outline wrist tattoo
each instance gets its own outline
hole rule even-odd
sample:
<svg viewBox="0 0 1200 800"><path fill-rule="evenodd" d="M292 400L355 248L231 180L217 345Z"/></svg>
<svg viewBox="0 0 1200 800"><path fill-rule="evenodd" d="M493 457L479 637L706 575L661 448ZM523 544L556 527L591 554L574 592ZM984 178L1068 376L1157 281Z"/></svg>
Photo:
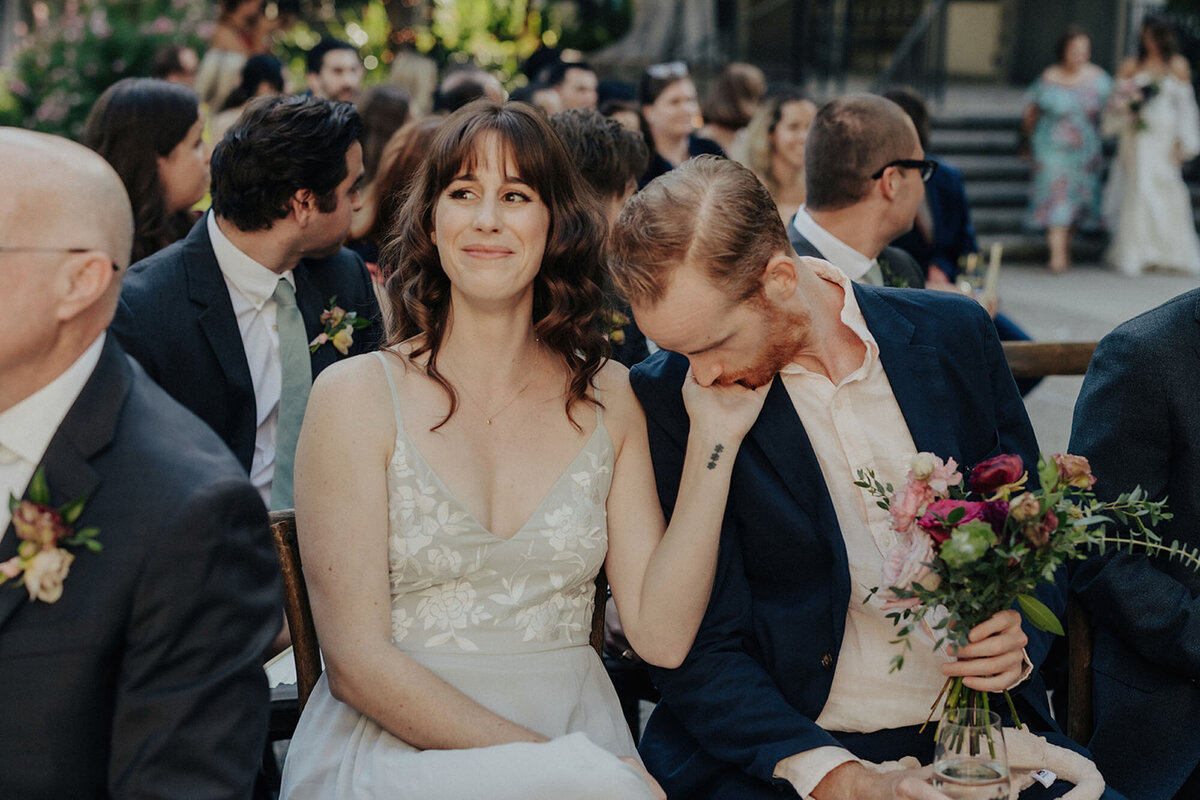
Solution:
<svg viewBox="0 0 1200 800"><path fill-rule="evenodd" d="M723 444L716 444L707 464L707 468L711 470L715 468L720 456L724 449Z"/></svg>

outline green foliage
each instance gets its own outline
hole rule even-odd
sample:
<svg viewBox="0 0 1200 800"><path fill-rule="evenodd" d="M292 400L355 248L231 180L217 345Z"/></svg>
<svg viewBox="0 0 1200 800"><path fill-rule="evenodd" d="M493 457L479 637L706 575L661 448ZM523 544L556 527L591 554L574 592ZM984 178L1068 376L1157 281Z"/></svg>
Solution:
<svg viewBox="0 0 1200 800"><path fill-rule="evenodd" d="M147 0L143 2L104 2L100 0L68 0L64 3L35 3L34 23L19 43L15 66L7 87L17 101L14 115L23 126L78 139L90 108L103 90L123 77L149 75L155 51L163 45L174 42L199 47L211 32L210 5L202 0Z"/></svg>

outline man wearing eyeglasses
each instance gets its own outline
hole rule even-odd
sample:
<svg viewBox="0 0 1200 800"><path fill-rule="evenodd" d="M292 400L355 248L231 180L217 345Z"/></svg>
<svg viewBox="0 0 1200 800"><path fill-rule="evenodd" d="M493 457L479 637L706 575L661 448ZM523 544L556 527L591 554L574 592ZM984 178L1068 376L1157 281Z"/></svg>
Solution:
<svg viewBox="0 0 1200 800"><path fill-rule="evenodd" d="M924 183L936 170L936 162L925 158L916 130L908 116L895 102L873 95L851 95L831 101L820 109L808 132L805 148L806 204L800 208L788 227L789 238L798 255L827 259L854 281L898 287L925 288L925 274L908 253L887 244L912 228L924 194Z"/></svg>
<svg viewBox="0 0 1200 800"><path fill-rule="evenodd" d="M130 255L133 225L129 199L116 172L94 152L62 138L0 127L0 175L20 175L36 164L37 180L10 180L0 197L0 430L0 686L4 687L0 732L0 798L96 798L143 797L250 798L266 738L269 695L260 657L280 627L279 575L262 502L230 451L211 430L159 388L107 334Z"/></svg>

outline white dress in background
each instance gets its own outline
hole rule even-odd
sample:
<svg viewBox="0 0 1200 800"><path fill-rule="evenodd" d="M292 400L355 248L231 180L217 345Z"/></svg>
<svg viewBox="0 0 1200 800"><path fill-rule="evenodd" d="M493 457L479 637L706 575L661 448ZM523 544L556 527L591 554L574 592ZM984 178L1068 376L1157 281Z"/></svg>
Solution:
<svg viewBox="0 0 1200 800"><path fill-rule="evenodd" d="M1200 275L1200 240L1197 236L1189 190L1182 178L1179 158L1186 162L1200 153L1200 116L1192 87L1169 74L1157 78L1140 71L1129 80L1140 87L1156 82L1160 89L1139 111L1144 127L1140 130L1128 116L1110 108L1105 120L1106 134L1120 133L1118 149L1112 164L1103 202L1105 220L1112 236L1104 261L1126 275L1135 276L1151 265Z"/></svg>
<svg viewBox="0 0 1200 800"><path fill-rule="evenodd" d="M289 747L281 796L284 800L391 798L430 800L642 799L653 797L640 775L617 757L637 754L608 675L589 641L596 577L607 552L606 501L612 477L613 447L600 413L590 438L540 503L530 520L510 539L500 539L482 527L433 472L405 431L390 368L380 353L392 392L398 434L387 470L392 641L397 648L491 711L553 739L547 744L518 743L463 750L418 750L388 733L367 716L333 698L324 674L314 688Z"/></svg>

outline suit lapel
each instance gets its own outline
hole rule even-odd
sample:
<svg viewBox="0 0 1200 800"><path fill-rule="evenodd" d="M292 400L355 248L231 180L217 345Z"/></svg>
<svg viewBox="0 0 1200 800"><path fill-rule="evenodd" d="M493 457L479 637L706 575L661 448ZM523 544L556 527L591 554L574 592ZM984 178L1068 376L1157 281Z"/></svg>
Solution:
<svg viewBox="0 0 1200 800"><path fill-rule="evenodd" d="M51 495L51 506L59 507L82 496L90 497L100 484L101 478L88 461L110 444L115 435L117 421L130 387L131 374L125 355L111 335L106 340L97 366L51 440L39 466L44 472ZM29 599L24 587L0 586L0 629L20 606ZM0 560L6 560L16 555L18 541L11 523L0 545ZM28 488L23 499L28 499Z"/></svg>
<svg viewBox="0 0 1200 800"><path fill-rule="evenodd" d="M254 389L239 328L227 287L214 254L208 232L206 214L194 227L185 242L182 255L184 268L187 278L189 299L199 308L198 321L230 386L232 398L237 401L247 398L253 403Z"/></svg>
<svg viewBox="0 0 1200 800"><path fill-rule="evenodd" d="M961 463L962 458L955 433L957 426L957 405L949 393L935 346L912 344L915 326L883 299L879 289L855 283L853 288L863 316L880 349L880 358L892 390L917 450L932 452L944 459L952 457Z"/></svg>
<svg viewBox="0 0 1200 800"><path fill-rule="evenodd" d="M801 256L825 259L825 257L808 239L801 234L794 224L789 224L787 228L789 239L796 253Z"/></svg>

